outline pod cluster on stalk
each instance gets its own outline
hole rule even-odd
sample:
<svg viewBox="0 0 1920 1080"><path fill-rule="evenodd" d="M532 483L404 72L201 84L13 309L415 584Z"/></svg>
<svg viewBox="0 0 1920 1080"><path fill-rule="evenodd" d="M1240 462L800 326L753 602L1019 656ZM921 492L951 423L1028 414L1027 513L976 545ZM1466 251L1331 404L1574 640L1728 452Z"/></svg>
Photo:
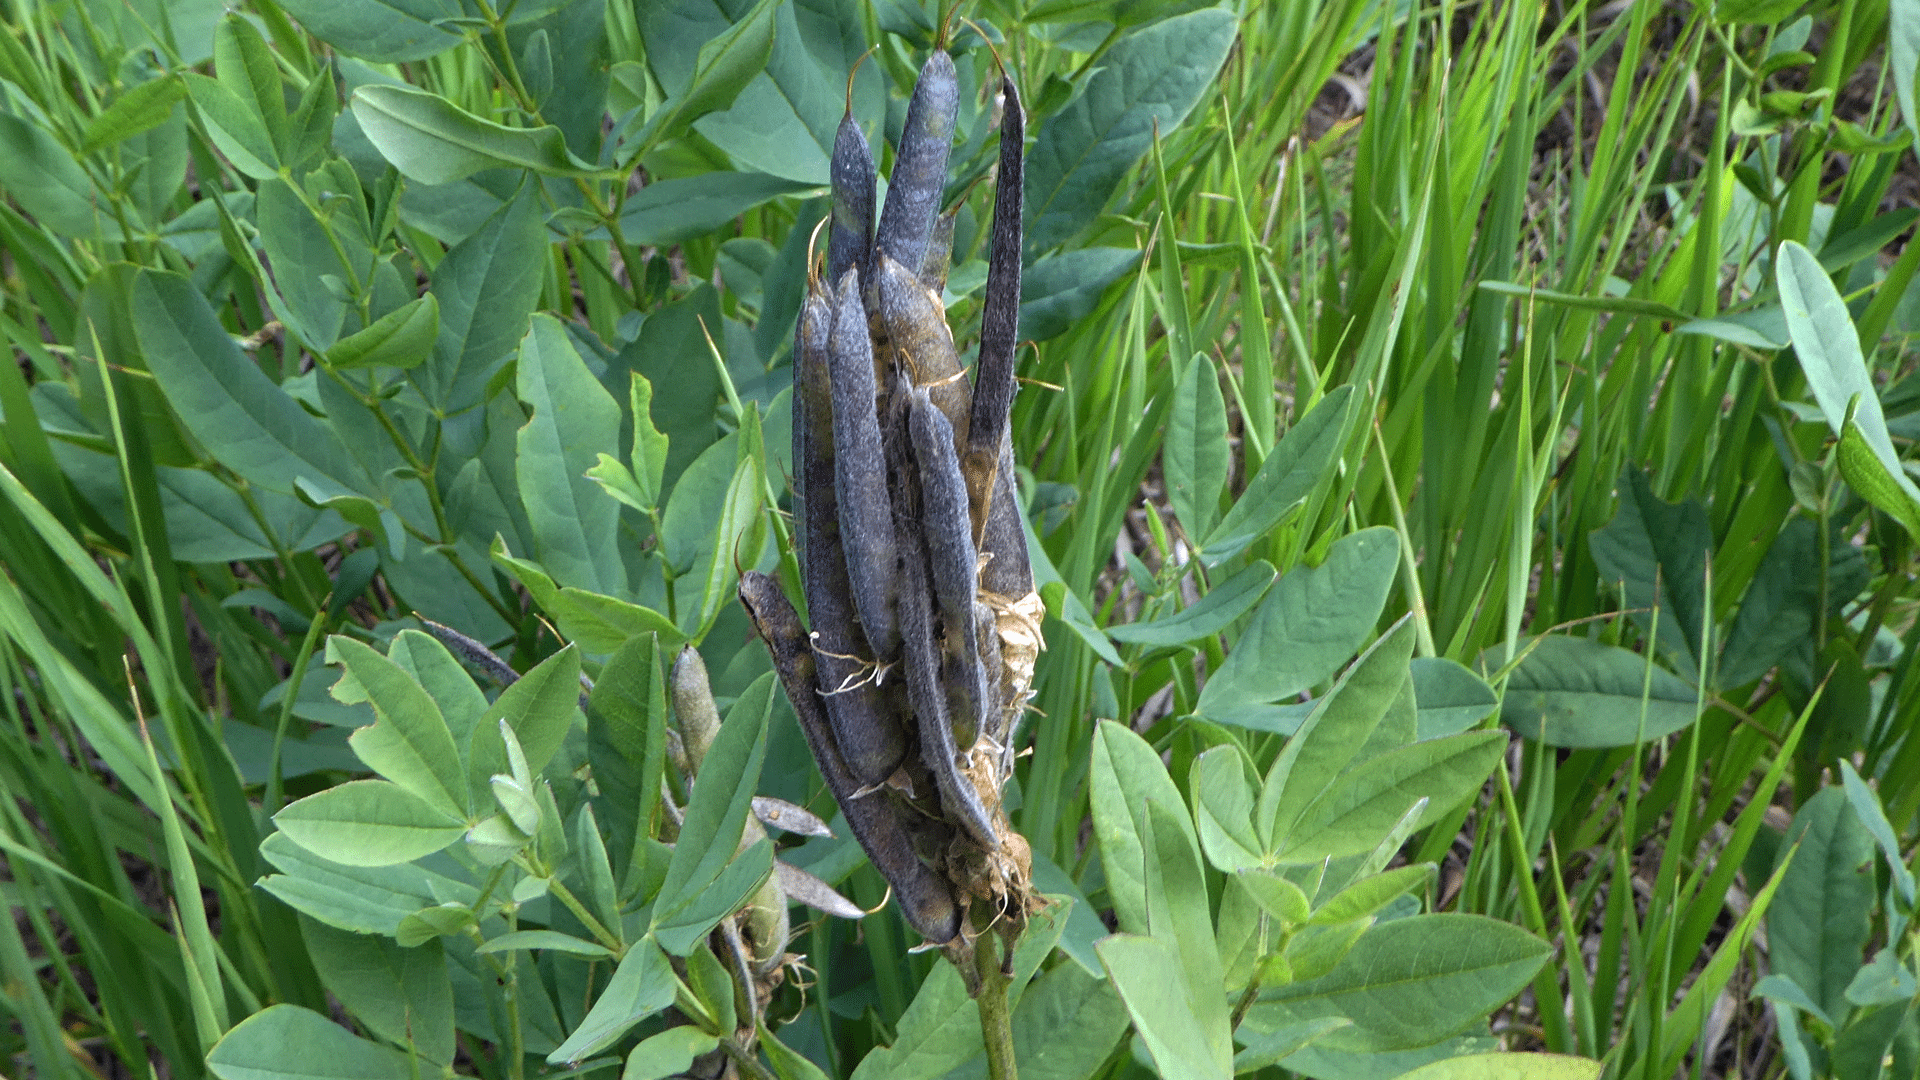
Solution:
<svg viewBox="0 0 1920 1080"><path fill-rule="evenodd" d="M1034 589L1015 487L1009 428L1020 286L1023 113L1014 81L1003 74L998 173L978 356L970 379L961 364L941 297L951 255L954 215L940 212L960 93L951 57L938 47L922 69L912 95L886 199L875 218L875 157L850 111L841 124L832 158L832 213L824 278L812 264L795 342L794 445L796 512L809 628L771 577L743 574L740 598L768 646L816 761L853 831L919 934L949 955L974 987L973 942L991 928L1012 943L1034 906L1028 845L1010 827L1000 801L1013 764L1015 728L1029 697L1044 608Z"/></svg>

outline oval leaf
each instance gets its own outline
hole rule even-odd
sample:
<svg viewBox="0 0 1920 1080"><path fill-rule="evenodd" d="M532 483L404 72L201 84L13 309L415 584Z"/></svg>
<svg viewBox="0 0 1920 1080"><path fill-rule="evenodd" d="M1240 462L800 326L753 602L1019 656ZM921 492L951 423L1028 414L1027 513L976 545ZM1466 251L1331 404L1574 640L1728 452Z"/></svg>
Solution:
<svg viewBox="0 0 1920 1080"><path fill-rule="evenodd" d="M347 782L292 803L273 817L275 822L292 840L320 857L348 866L376 867L408 862L445 848L465 834L466 824L389 781L368 779Z"/></svg>
<svg viewBox="0 0 1920 1080"><path fill-rule="evenodd" d="M570 153L559 128L549 125L533 129L511 128L476 117L438 95L411 87L370 83L353 94L352 111L364 134L377 150L405 176L422 184L448 184L489 168L526 168L548 176L590 176L596 170Z"/></svg>
<svg viewBox="0 0 1920 1080"><path fill-rule="evenodd" d="M1690 725L1696 717L1696 691L1671 673L1658 668L1648 671L1650 660L1631 651L1582 639L1555 636L1540 639L1512 673L1501 709L1501 722L1522 736L1554 746L1574 748L1623 747L1669 734Z"/></svg>

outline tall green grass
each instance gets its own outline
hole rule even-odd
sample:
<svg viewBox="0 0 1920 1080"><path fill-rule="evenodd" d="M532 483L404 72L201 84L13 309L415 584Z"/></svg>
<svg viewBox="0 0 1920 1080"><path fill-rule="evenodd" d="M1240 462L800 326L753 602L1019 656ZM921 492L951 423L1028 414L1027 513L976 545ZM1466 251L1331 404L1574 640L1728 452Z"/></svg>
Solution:
<svg viewBox="0 0 1920 1080"><path fill-rule="evenodd" d="M1074 297L1070 318L1024 353L1014 427L1036 538L1056 581L1014 824L1096 910L1112 907L1090 831L1091 745L1100 719L1128 722L1166 756L1176 785L1201 751L1228 740L1269 761L1283 737L1200 715L1199 691L1237 642L1235 631L1175 649L1106 638L1101 629L1185 609L1251 559L1313 566L1338 538L1373 524L1394 529L1403 557L1382 624L1411 611L1419 656L1461 662L1505 696L1501 719L1523 734L1551 640L1572 637L1638 654L1634 686L1593 707L1608 737L1519 740L1481 797L1410 841L1407 858L1442 865L1437 905L1512 921L1555 944L1554 957L1495 1029L1507 1047L1596 1057L1613 1077L1836 1075L1912 1075L1920 1045L1911 989L1843 995L1878 949L1913 969L1900 876L1920 812L1920 677L1911 536L1891 498L1849 482L1781 310L1776 262L1784 242L1803 244L1833 279L1900 449L1920 430L1908 335L1915 327L1910 71L1920 15L1910 3L1488 4L1323 1L1242 5L1235 50L1191 117L1159 137L1067 248L1112 250L1110 282ZM300 545L276 516L306 511L217 460L172 407L128 334L134 266L188 274L269 379L299 385L303 351L267 303L256 220L209 203L259 187L182 98L179 72L214 70L213 7L95 2L6 4L1 323L17 361L0 370L0 692L1 850L12 917L0 934L7 1053L35 1076L201 1075L206 1051L231 1024L273 1002L329 1008L295 913L256 887L271 813L359 768L322 716L321 636L389 637L427 592L481 624L520 669L554 651L564 635L437 503L395 531L445 563L400 585L370 557L393 524L349 506L350 543ZM774 417L795 265L824 209L807 183L777 186L719 227L652 246L587 227L646 190L594 176L574 187L524 284L534 305L615 344L637 311L688 338L677 370L713 372L704 439ZM1343 386L1354 395L1332 467L1242 552L1214 561L1178 514L1163 452L1197 355L1219 372L1232 450L1226 487L1198 512L1216 524L1306 411ZM891 1041L932 964L892 912L855 926L823 919L797 938L815 979L789 1032L834 1076ZM406 79L480 115L529 115L525 52L492 47L481 4L462 48L387 68L339 57L272 2L245 7L289 110L319 78ZM1125 5L998 2L961 7L993 28L1036 113L1059 110L1122 37L1090 21ZM1818 1017L1756 983L1795 969L1775 955L1800 913L1840 909L1855 937L1814 958L1847 1015ZM948 4L852 4L889 83L902 86ZM198 558L168 513L187 481L226 489L246 543ZM655 180L736 170L714 139L680 131L639 159ZM754 675L737 615L721 611L699 629L723 698ZM389 240L430 271L468 223L407 206ZM871 908L885 887L843 844L808 863ZM642 60L641 17L615 1L601 27L609 61ZM403 417L420 458L388 464L431 476L440 449L472 433ZM1659 677L1677 679L1689 723L1647 739ZM661 86L615 68L612 101L658 108ZM791 565L768 468L766 563ZM773 793L828 809L803 765ZM623 545L659 544L661 521L627 516ZM680 616L673 573L641 601ZM1100 1075L1147 1075L1124 1042ZM1839 788L1853 817L1803 808ZM485 1076L509 1074L476 1045L467 1064ZM56 189L78 175L100 201ZM1868 836L1883 805L1891 847Z"/></svg>

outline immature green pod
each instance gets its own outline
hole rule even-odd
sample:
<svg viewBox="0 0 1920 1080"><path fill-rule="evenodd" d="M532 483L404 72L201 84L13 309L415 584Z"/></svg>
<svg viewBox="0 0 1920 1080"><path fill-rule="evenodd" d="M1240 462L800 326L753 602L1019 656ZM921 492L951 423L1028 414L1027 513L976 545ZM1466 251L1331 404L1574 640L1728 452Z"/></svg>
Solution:
<svg viewBox="0 0 1920 1080"><path fill-rule="evenodd" d="M876 182L876 171L869 144L849 111L840 123L830 161L831 188L833 201L828 251L828 282L838 282L848 269L859 268L863 279L867 278L871 267L872 235Z"/></svg>
<svg viewBox="0 0 1920 1080"><path fill-rule="evenodd" d="M767 643L778 676L794 708L802 732L828 786L854 834L876 868L890 884L908 922L925 939L954 951L967 947L960 933L962 912L947 881L914 854L915 845L896 804L883 793L861 795L839 754L814 686L814 653L791 605L772 578L750 570L741 577L740 598L759 634Z"/></svg>
<svg viewBox="0 0 1920 1080"><path fill-rule="evenodd" d="M947 419L951 430L964 434L970 407L971 388L965 380L939 297L905 266L883 253L877 261L879 308L890 345L911 374L914 385L923 389Z"/></svg>
<svg viewBox="0 0 1920 1080"><path fill-rule="evenodd" d="M897 622L898 569L892 505L887 492L872 350L857 272L851 269L841 280L835 302L828 350L833 399L834 469L842 541L855 608L876 660L887 661L897 654L901 642Z"/></svg>
<svg viewBox="0 0 1920 1080"><path fill-rule="evenodd" d="M795 429L804 429L811 456L798 466L809 491L802 508L800 531L807 538L802 550L807 605L815 639L819 685L836 740L850 771L863 788L883 784L907 754L910 747L899 717L873 681L873 653L848 601L852 591L842 540L835 476L834 405L828 356L831 310L825 295L811 292L802 305L796 356L796 402L802 412Z"/></svg>
<svg viewBox="0 0 1920 1080"><path fill-rule="evenodd" d="M940 209L958 106L957 77L952 61L944 51L936 49L922 68L910 102L876 236L876 248L907 267L921 267Z"/></svg>
<svg viewBox="0 0 1920 1080"><path fill-rule="evenodd" d="M712 696L707 670L699 653L692 645L686 645L675 660L670 675L670 689L674 715L688 763L697 773L721 725L721 717Z"/></svg>

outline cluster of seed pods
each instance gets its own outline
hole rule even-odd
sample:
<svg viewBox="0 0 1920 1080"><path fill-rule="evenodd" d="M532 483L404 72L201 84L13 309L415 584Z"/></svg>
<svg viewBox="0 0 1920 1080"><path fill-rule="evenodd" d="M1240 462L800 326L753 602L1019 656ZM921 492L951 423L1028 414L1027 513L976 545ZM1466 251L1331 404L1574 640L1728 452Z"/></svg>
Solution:
<svg viewBox="0 0 1920 1080"><path fill-rule="evenodd" d="M1008 429L1020 285L1023 113L1013 80L1003 76L998 177L979 350L971 381L962 367L941 298L952 246L953 214L940 214L959 96L950 56L936 48L915 83L884 207L875 220L876 171L868 143L850 115L841 124L832 160L833 204L825 280L811 272L795 343L794 463L802 567L811 634L772 578L743 575L740 597L769 649L818 765L852 829L918 933L951 956L972 985L972 942L990 926L1012 941L1032 906L1028 848L1004 817L1000 795L1013 766L1013 730L1027 703L1044 609L1034 589L1016 493Z"/></svg>

